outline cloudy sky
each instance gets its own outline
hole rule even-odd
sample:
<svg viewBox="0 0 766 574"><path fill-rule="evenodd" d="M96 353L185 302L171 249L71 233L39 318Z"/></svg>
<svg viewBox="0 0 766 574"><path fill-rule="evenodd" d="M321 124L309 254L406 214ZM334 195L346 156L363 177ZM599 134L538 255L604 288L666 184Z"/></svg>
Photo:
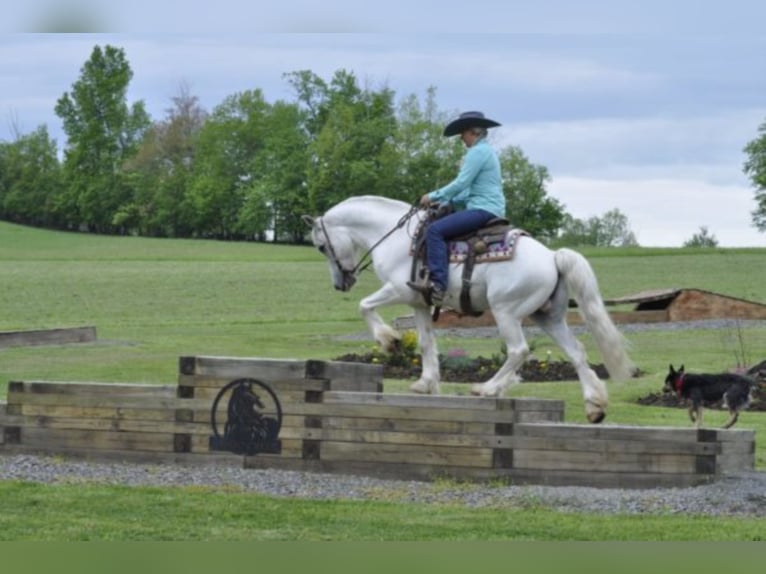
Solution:
<svg viewBox="0 0 766 574"><path fill-rule="evenodd" d="M208 111L236 92L260 87L269 101L294 99L283 73L307 69L328 79L337 69L351 70L367 86L392 88L399 98L436 88L439 107L446 111L481 110L504 125L493 133L495 145L518 145L533 163L546 166L552 178L547 189L574 217L587 218L617 208L626 215L642 246L679 246L705 226L723 246L764 246L766 237L750 225L755 192L741 168L746 158L742 150L766 120L766 34L758 29L766 19L765 3L730 1L714 11L687 0L633 3L545 0L529 3L476 1L468 8L445 10L443 1L404 2L389 0L386 11L360 13L357 2L334 2L332 8L312 2L284 2L264 14L246 1L218 0L215 13L205 14L204 4L179 16L160 2L136 0L127 8L99 9L89 1L26 3L0 36L0 140L10 141L16 132L27 133L44 123L62 147L66 139L53 109L58 98L72 87L95 44L123 47L134 73L128 100L144 100L153 119L161 119L184 83ZM70 35L31 33L56 25L50 19L73 17L86 28L110 32ZM151 8L156 17L137 19Z"/></svg>

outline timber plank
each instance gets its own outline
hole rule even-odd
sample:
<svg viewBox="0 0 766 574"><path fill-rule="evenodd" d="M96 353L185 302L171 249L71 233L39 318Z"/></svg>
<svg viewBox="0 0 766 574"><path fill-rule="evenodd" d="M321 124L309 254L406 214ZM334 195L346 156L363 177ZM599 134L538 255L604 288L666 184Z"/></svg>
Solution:
<svg viewBox="0 0 766 574"><path fill-rule="evenodd" d="M635 440L668 440L698 442L698 433L696 428L635 426L603 424L599 425L528 423L514 424L514 436L571 438L576 437L580 439L606 439L630 441Z"/></svg>
<svg viewBox="0 0 766 574"><path fill-rule="evenodd" d="M628 453L605 453L539 450L513 450L513 468L517 469L554 470L590 470L594 472L670 473L684 474L697 472L698 457L693 455Z"/></svg>
<svg viewBox="0 0 766 574"><path fill-rule="evenodd" d="M286 360L262 358L242 358L218 356L198 356L194 357L181 357L180 362L180 374L210 376L232 380L239 378L254 378L269 383L274 380L297 379L305 379L306 361L302 360Z"/></svg>
<svg viewBox="0 0 766 574"><path fill-rule="evenodd" d="M402 432L424 432L450 434L494 434L496 429L495 423L489 422L469 422L449 420L398 419L385 417L377 418L360 418L325 416L321 418L321 428L332 429L359 430Z"/></svg>
<svg viewBox="0 0 766 574"><path fill-rule="evenodd" d="M7 347L26 346L49 345L61 345L75 343L87 343L96 341L96 328L93 326L83 326L85 327L42 329L19 331L8 331L0 332L0 348Z"/></svg>
<svg viewBox="0 0 766 574"><path fill-rule="evenodd" d="M9 394L23 393L32 394L78 395L91 396L105 396L155 397L168 398L175 397L175 385L134 384L91 382L26 381L13 381L9 387Z"/></svg>
<svg viewBox="0 0 766 574"><path fill-rule="evenodd" d="M199 406L207 405L210 401L204 400L198 401L194 399L180 399L173 397L139 396L125 396L105 394L100 395L54 394L20 393L12 392L9 388L8 397L8 404L65 406L80 407L115 408L135 408L158 409L192 408Z"/></svg>
<svg viewBox="0 0 766 574"><path fill-rule="evenodd" d="M720 445L716 443L703 443L684 441L591 439L584 439L577 437L540 437L510 436L505 438L505 445L518 451L523 450L546 450L566 452L585 452L605 454L615 454L622 453L629 454L714 455L720 452Z"/></svg>
<svg viewBox="0 0 766 574"><path fill-rule="evenodd" d="M293 379L274 379L267 381L256 376L248 377L259 380L267 384L277 393L287 392L312 391L324 391L329 389L331 383L326 379L307 379L303 378ZM214 397L222 387L238 378L197 375L184 375L182 374L178 376L178 387L195 387L195 398L202 389L210 389Z"/></svg>
<svg viewBox="0 0 766 574"><path fill-rule="evenodd" d="M92 407L66 406L46 404L20 404L20 414L27 416L45 416L78 419L101 419L163 421L175 421L175 411L171 409L127 408L117 406L113 407Z"/></svg>
<svg viewBox="0 0 766 574"><path fill-rule="evenodd" d="M448 466L491 467L493 460L493 450L482 448L461 448L400 444L370 443L364 444L358 443L327 441L322 441L320 459L326 461L368 461L394 463L432 464Z"/></svg>
<svg viewBox="0 0 766 574"><path fill-rule="evenodd" d="M421 447L440 446L450 447L495 448L503 445L502 437L497 437L493 435L467 435L419 432L397 432L375 431L345 430L318 428L299 429L295 428L283 428L280 437L291 437L322 441L323 446L327 441L354 443L362 445L384 444L395 446L409 445Z"/></svg>
<svg viewBox="0 0 766 574"><path fill-rule="evenodd" d="M27 428L96 430L158 433L172 434L177 433L190 433L197 432L200 426L192 423L177 422L173 420L167 420L163 421L108 418L81 418L38 416L23 416L16 418L16 426Z"/></svg>
<svg viewBox="0 0 766 574"><path fill-rule="evenodd" d="M260 453L256 456L283 457L301 458L303 449L303 441L299 439L286 439L280 438L281 452L277 454ZM191 452L196 454L227 452L225 451L211 450L209 446L209 440L212 433L205 435L193 435L190 442L191 448Z"/></svg>
<svg viewBox="0 0 766 574"><path fill-rule="evenodd" d="M441 420L467 422L513 423L514 411L479 410L468 408L438 408L423 406L408 407L404 406L393 406L377 404L343 404L311 403L299 404L290 404L290 413L311 416L410 419L436 421Z"/></svg>
<svg viewBox="0 0 766 574"><path fill-rule="evenodd" d="M165 452L173 452L174 438L172 433L117 432L111 431L69 429L50 429L30 427L24 427L21 434L21 444L32 446L67 447L97 449L128 450L143 450Z"/></svg>
<svg viewBox="0 0 766 574"><path fill-rule="evenodd" d="M345 405L406 407L440 409L468 409L483 410L510 410L512 406L512 399L501 399L485 397L474 397L443 395L436 396L402 393L394 393L386 394L382 393L352 392L347 391L339 392L330 391L324 393L322 402L327 405Z"/></svg>

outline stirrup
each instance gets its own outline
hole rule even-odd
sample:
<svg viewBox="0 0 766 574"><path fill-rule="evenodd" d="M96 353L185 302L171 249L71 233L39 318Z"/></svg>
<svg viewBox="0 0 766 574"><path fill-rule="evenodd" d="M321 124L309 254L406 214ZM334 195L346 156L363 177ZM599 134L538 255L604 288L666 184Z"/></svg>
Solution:
<svg viewBox="0 0 766 574"><path fill-rule="evenodd" d="M424 284L418 283L411 281L407 281L407 286L414 290L418 292L425 297L429 296L432 288L430 284Z"/></svg>
<svg viewBox="0 0 766 574"><path fill-rule="evenodd" d="M407 281L408 287L420 293L423 297L426 303L433 306L438 307L442 305L446 292L432 283L425 284L421 284L410 281Z"/></svg>

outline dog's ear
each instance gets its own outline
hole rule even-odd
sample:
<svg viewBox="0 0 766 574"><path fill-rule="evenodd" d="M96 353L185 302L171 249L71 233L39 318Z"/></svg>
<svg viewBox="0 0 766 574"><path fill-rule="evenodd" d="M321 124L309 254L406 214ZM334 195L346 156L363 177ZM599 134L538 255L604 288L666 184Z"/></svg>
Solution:
<svg viewBox="0 0 766 574"><path fill-rule="evenodd" d="M679 369L678 373L683 373L684 371L684 365L682 364Z"/></svg>
<svg viewBox="0 0 766 574"><path fill-rule="evenodd" d="M674 368L672 364L670 364L669 367L669 372L672 374L676 373L675 372Z"/></svg>

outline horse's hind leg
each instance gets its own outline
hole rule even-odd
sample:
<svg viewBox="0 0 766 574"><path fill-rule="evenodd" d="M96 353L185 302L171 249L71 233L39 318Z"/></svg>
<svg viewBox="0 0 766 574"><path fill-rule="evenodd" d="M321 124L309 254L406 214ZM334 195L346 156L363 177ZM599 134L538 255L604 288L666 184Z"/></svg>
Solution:
<svg viewBox="0 0 766 574"><path fill-rule="evenodd" d="M506 344L507 358L504 363L492 378L484 383L472 385L471 393L480 396L501 396L508 387L519 382L517 371L529 354L529 349L524 336L520 321L516 319L506 319L498 322L498 329Z"/></svg>
<svg viewBox="0 0 766 574"><path fill-rule="evenodd" d="M577 340L565 321L563 313L548 314L540 312L532 316L535 321L562 349L571 361L577 373L582 389L587 420L592 423L599 423L605 418L608 401L608 391L604 383L589 366L584 347L581 342Z"/></svg>

